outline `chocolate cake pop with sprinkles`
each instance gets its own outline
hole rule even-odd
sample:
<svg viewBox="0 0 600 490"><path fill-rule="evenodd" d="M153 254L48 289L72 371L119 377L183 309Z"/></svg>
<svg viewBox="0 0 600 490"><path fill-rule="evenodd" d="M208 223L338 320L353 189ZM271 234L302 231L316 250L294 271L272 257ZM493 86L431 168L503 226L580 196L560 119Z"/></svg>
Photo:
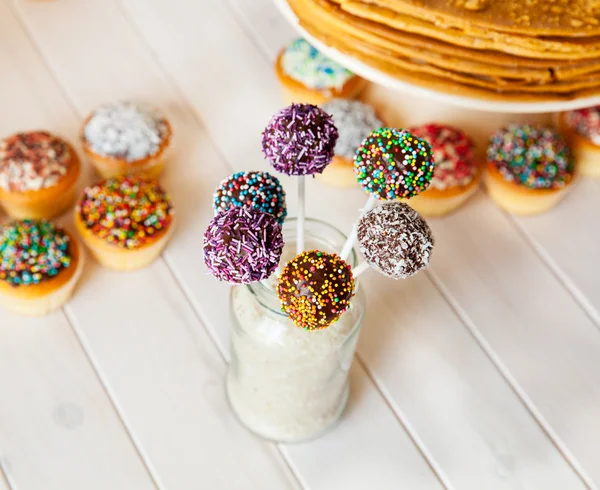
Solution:
<svg viewBox="0 0 600 490"><path fill-rule="evenodd" d="M347 310L354 292L354 280L350 266L336 254L330 254L316 250L301 253L287 264L280 276L277 291L282 309L296 326L309 330L323 329L329 326L338 319L343 312Z"/></svg>
<svg viewBox="0 0 600 490"><path fill-rule="evenodd" d="M322 173L326 166L331 162L338 137L338 132L330 115L317 106L309 104L292 104L274 115L263 132L262 137L262 146L264 155L277 171L290 175L299 176Z"/></svg>
<svg viewBox="0 0 600 490"><path fill-rule="evenodd" d="M558 189L567 185L572 180L574 169L574 162L568 146L564 139L554 130L548 127L528 124L512 124L497 131L490 140L487 153L487 159L499 172L505 180L533 189Z"/></svg>
<svg viewBox="0 0 600 490"><path fill-rule="evenodd" d="M433 176L434 162L431 147L426 141L416 137L406 130L400 130L392 128L381 128L370 133L357 150L354 162L354 167L359 184L368 192L380 200L388 200L413 197L427 188Z"/></svg>
<svg viewBox="0 0 600 490"><path fill-rule="evenodd" d="M213 208L216 213L238 206L246 206L257 209L273 215L281 225L287 216L286 199L286 194L278 179L267 172L252 171L250 172L238 172L223 180L216 189L213 200Z"/></svg>
<svg viewBox="0 0 600 490"><path fill-rule="evenodd" d="M42 220L24 220L7 224L0 228L0 280L5 281L12 286L25 286L38 284L44 280L54 277L62 270L67 268L71 265L70 239L67 233L50 222Z"/></svg>
<svg viewBox="0 0 600 490"><path fill-rule="evenodd" d="M426 222L418 213L405 203L396 201L385 203L370 210L361 217L358 224L357 233L360 250L366 261L374 268L384 275L394 279L403 279L408 278L427 266L434 243L434 239L431 230Z"/></svg>
<svg viewBox="0 0 600 490"><path fill-rule="evenodd" d="M282 230L277 220L273 215L254 208L235 206L220 213L211 220L204 234L203 250L204 262L209 270L217 279L234 284L248 284L266 279L272 274L279 264L284 244Z"/></svg>

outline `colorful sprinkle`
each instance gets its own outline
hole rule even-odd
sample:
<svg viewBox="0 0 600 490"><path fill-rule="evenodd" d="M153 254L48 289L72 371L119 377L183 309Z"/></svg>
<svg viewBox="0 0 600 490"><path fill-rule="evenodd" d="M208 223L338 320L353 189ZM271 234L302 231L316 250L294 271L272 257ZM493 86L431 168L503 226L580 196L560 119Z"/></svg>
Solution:
<svg viewBox="0 0 600 490"><path fill-rule="evenodd" d="M389 200L413 197L427 188L433 176L434 162L431 147L427 142L414 136L406 130L400 130L392 128L380 128L369 135L357 150L354 162L354 167L359 184L368 192L381 200Z"/></svg>
<svg viewBox="0 0 600 490"><path fill-rule="evenodd" d="M333 89L341 90L346 82L355 75L354 74L336 62L325 56L303 39L299 38L291 42L285 49L281 58L281 66L285 74L309 88L318 89Z"/></svg>
<svg viewBox="0 0 600 490"><path fill-rule="evenodd" d="M370 210L361 217L358 224L357 235L361 252L367 262L374 268L384 275L394 279L405 279L427 267L434 244L434 240L431 230L425 220L407 204L395 201L385 203Z"/></svg>
<svg viewBox="0 0 600 490"><path fill-rule="evenodd" d="M600 146L600 106L596 106L594 107L586 108L567 112L565 116L565 121L569 127L596 145Z"/></svg>
<svg viewBox="0 0 600 490"><path fill-rule="evenodd" d="M354 281L351 267L336 254L330 254L316 250L304 252L296 257L287 264L280 276L278 287L278 296L281 303L282 310L292 321L296 326L308 330L312 330L326 328L336 321L350 305L350 301L354 293Z"/></svg>
<svg viewBox="0 0 600 490"><path fill-rule="evenodd" d="M62 139L43 131L18 133L0 141L0 188L12 192L22 192L42 189L54 186L65 176L74 160L72 152L68 144Z"/></svg>
<svg viewBox="0 0 600 490"><path fill-rule="evenodd" d="M383 125L376 115L374 110L371 106L356 100L334 99L321 106L324 111L332 116L333 121L339 132L339 136L335 148L335 154L349 160L353 160L357 149L365 138L374 130Z"/></svg>
<svg viewBox="0 0 600 490"><path fill-rule="evenodd" d="M6 281L12 286L25 286L38 284L42 281L56 276L62 270L68 268L71 263L71 256L69 248L70 241L69 237L62 229L47 221L41 220L24 220L8 224L0 228L0 280Z"/></svg>
<svg viewBox="0 0 600 490"><path fill-rule="evenodd" d="M273 116L262 134L262 146L264 155L277 171L290 175L309 175L322 172L331 161L338 136L338 132L330 116L317 106L306 104L292 104Z"/></svg>
<svg viewBox="0 0 600 490"><path fill-rule="evenodd" d="M174 211L170 199L166 193L156 181L146 181L133 177L118 177L109 179L86 188L77 208L77 212L85 225L96 237L100 238L113 245L123 248L131 249L138 248L153 240L155 235L162 233L173 223Z"/></svg>
<svg viewBox="0 0 600 490"><path fill-rule="evenodd" d="M566 143L560 135L550 128L526 124L512 124L496 132L490 140L487 153L488 161L493 164L506 180L534 189L549 189L562 188L570 182L573 176L574 166L571 153Z"/></svg>
<svg viewBox="0 0 600 490"><path fill-rule="evenodd" d="M274 216L259 210L243 206L229 209L220 213L211 220L204 234L203 250L204 262L211 273L218 279L234 284L248 284L266 279L272 274L279 264L284 244L282 230Z"/></svg>
<svg viewBox="0 0 600 490"><path fill-rule="evenodd" d="M267 172L254 171L252 172L239 172L232 175L222 181L216 190L213 197L213 207L215 214L236 206L247 206L273 215L282 226L287 215L286 200L285 192L278 179Z"/></svg>
<svg viewBox="0 0 600 490"><path fill-rule="evenodd" d="M157 110L143 108L131 102L117 102L99 107L94 111L84 127L84 139L94 153L107 157L123 159L128 162L135 162L154 155L159 152L162 142L169 134L169 128L164 117Z"/></svg>
<svg viewBox="0 0 600 490"><path fill-rule="evenodd" d="M464 187L470 184L478 173L478 166L475 159L474 143L464 132L449 126L433 123L408 129L412 134L428 142L432 148L435 166L431 183L431 188L442 190L458 187Z"/></svg>

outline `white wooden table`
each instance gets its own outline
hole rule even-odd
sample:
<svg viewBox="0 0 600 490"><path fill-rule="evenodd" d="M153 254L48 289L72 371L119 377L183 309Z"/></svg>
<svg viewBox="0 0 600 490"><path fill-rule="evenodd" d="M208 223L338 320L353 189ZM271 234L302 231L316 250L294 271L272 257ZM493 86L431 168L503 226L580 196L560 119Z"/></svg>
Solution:
<svg viewBox="0 0 600 490"><path fill-rule="evenodd" d="M352 375L353 393L342 423L324 437L308 444L281 446L265 443L246 432L231 415L222 383L228 357L227 287L206 274L201 257L201 235L211 215L211 192L220 179L234 170L268 168L260 153L260 133L271 114L282 105L271 64L279 47L294 35L268 0L58 0L50 2L0 0L0 134L35 128L49 129L75 141L82 117L100 103L125 98L144 99L164 109L175 127L176 151L163 182L172 193L179 217L178 229L162 259L146 270L128 274L105 271L90 260L75 296L64 309L44 319L22 319L0 311L0 490L275 489L347 489L575 490L600 486L600 182L583 181L554 212L523 220L503 213L481 191L463 210L446 219L430 220L438 241L429 271L404 282L392 282L373 273L364 277L370 305ZM370 98L379 101L390 125L405 125L435 119L457 123L482 140L498 124L514 119L507 115L486 115L371 89ZM365 198L361 190L328 190L311 181L308 215L324 218L348 230ZM295 197L290 186L290 212L294 215Z"/></svg>

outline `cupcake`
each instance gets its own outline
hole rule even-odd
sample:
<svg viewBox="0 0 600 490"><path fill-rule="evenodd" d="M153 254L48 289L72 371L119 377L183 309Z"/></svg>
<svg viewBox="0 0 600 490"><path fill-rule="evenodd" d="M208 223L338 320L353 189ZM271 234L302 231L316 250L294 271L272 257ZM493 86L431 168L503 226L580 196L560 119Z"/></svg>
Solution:
<svg viewBox="0 0 600 490"><path fill-rule="evenodd" d="M522 125L512 124L496 132L490 141L487 153L487 164L484 180L490 196L504 209L515 214L534 214L548 210L558 203L572 183L574 175L574 163L569 149L563 138L550 128L526 124Z"/></svg>
<svg viewBox="0 0 600 490"><path fill-rule="evenodd" d="M600 106L588 108L566 112L559 115L559 126L563 134L569 143L577 166L577 171L584 175L595 177L600 177Z"/></svg>
<svg viewBox="0 0 600 490"><path fill-rule="evenodd" d="M374 130L384 125L379 119L371 106L357 100L334 99L320 106L324 111L331 115L339 133L339 137L336 143L334 156L331 163L326 167L323 173L316 176L318 180L328 185L340 187L345 187L356 185L356 177L353 162L356 151L366 137Z"/></svg>
<svg viewBox="0 0 600 490"><path fill-rule="evenodd" d="M153 262L161 253L173 230L174 212L170 199L157 182L143 180L136 177L114 177L86 188L81 199L77 205L75 219L77 228L87 246L99 263L106 267L118 270L131 270L141 268Z"/></svg>
<svg viewBox="0 0 600 490"><path fill-rule="evenodd" d="M171 141L172 131L167 119L156 111L143 108L131 102L119 102L98 107L85 121L81 135L83 150L102 177L107 178L122 175L136 175L150 179L157 178L164 168L166 155Z"/></svg>
<svg viewBox="0 0 600 490"><path fill-rule="evenodd" d="M276 61L276 72L283 89L284 97L287 104L294 102L316 104L321 104L334 97L347 98L355 98L366 85L364 80L334 61L325 56L303 39L299 38L293 41L281 51Z"/></svg>
<svg viewBox="0 0 600 490"><path fill-rule="evenodd" d="M7 309L16 313L32 316L42 316L60 307L69 299L81 274L83 266L83 260L78 243L68 232L47 221L41 220L24 220L11 223L0 228L0 303Z"/></svg>
<svg viewBox="0 0 600 490"><path fill-rule="evenodd" d="M0 142L0 202L10 216L16 219L30 218L35 219L51 218L61 213L74 201L77 181L80 173L80 161L74 149L65 141L60 138L43 131L16 133Z"/></svg>
<svg viewBox="0 0 600 490"><path fill-rule="evenodd" d="M455 210L476 192L480 178L480 166L476 161L473 141L463 132L450 126L433 123L409 129L412 134L427 141L431 146L433 153L435 164L433 175L430 185L424 192L410 199L409 205L424 216L442 216Z"/></svg>

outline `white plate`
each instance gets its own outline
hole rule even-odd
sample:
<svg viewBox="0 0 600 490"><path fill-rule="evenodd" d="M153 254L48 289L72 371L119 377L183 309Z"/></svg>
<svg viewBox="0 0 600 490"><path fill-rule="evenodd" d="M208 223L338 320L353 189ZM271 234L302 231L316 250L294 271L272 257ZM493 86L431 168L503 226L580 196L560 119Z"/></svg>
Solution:
<svg viewBox="0 0 600 490"><path fill-rule="evenodd" d="M284 16L303 37L325 54L355 73L372 82L405 93L410 93L443 102L482 111L510 113L549 113L588 107L600 104L600 95L565 101L531 102L509 102L493 101L471 97L448 94L402 81L384 73L325 44L311 35L299 24L299 20L288 4L286 0L273 0Z"/></svg>

